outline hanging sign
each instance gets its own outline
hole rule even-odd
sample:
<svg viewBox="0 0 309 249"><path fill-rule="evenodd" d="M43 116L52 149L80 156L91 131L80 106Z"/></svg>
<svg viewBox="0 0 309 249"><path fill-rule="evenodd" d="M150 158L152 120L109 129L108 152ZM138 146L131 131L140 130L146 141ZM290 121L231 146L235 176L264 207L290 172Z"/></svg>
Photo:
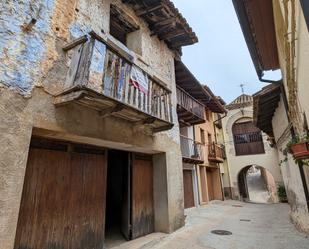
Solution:
<svg viewBox="0 0 309 249"><path fill-rule="evenodd" d="M134 85L134 87L138 88L139 90L145 94L148 94L149 83L147 75L140 69L138 67L134 66L132 66L130 78L130 83Z"/></svg>

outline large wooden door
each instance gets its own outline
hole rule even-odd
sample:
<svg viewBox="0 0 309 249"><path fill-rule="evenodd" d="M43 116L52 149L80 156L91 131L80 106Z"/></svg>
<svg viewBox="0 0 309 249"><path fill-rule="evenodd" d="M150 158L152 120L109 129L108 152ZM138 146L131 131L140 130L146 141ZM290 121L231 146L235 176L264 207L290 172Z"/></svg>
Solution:
<svg viewBox="0 0 309 249"><path fill-rule="evenodd" d="M206 167L200 166L199 165L200 175L200 179L201 195L201 203L205 203L208 202L207 188L206 173Z"/></svg>
<svg viewBox="0 0 309 249"><path fill-rule="evenodd" d="M131 234L132 239L149 234L154 232L154 214L153 191L153 176L152 157L138 154L133 154L132 164L132 168L131 185L132 186L131 193L131 199L132 203L131 208L131 225L132 227Z"/></svg>
<svg viewBox="0 0 309 249"><path fill-rule="evenodd" d="M214 189L213 182L212 171L210 170L205 171L208 173L206 173L207 175L207 179L208 195L209 201L211 201L215 199L214 196Z"/></svg>
<svg viewBox="0 0 309 249"><path fill-rule="evenodd" d="M192 171L193 170L183 170L183 178L184 196L184 207L186 208L190 208L195 206L194 201L193 181Z"/></svg>
<svg viewBox="0 0 309 249"><path fill-rule="evenodd" d="M94 150L77 146L72 150L71 145L65 144L53 146L50 148L30 148L21 203L15 242L15 249L87 249L102 249L104 240L106 169L104 150ZM68 153L68 148L73 151Z"/></svg>

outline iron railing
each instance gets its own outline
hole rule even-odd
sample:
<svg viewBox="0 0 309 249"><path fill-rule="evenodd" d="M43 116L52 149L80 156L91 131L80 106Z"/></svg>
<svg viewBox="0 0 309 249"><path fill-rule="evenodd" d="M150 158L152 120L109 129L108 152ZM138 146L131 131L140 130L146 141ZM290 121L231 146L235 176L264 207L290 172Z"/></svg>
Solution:
<svg viewBox="0 0 309 249"><path fill-rule="evenodd" d="M209 160L216 160L223 161L225 158L225 151L223 146L215 143L213 143L208 145L208 156Z"/></svg>
<svg viewBox="0 0 309 249"><path fill-rule="evenodd" d="M204 161L204 146L203 144L193 140L193 139L180 135L180 141L182 154L183 158L190 159L198 161Z"/></svg>

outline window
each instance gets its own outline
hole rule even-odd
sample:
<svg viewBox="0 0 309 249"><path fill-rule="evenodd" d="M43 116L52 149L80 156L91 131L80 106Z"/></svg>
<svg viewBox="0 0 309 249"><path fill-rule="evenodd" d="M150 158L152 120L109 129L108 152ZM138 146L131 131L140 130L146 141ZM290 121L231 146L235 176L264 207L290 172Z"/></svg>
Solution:
<svg viewBox="0 0 309 249"><path fill-rule="evenodd" d="M236 154L236 156L245 155L261 154L265 153L262 135L261 131L250 121L249 122L245 122L237 123L234 124L232 129Z"/></svg>
<svg viewBox="0 0 309 249"><path fill-rule="evenodd" d="M201 143L204 144L205 144L205 131L202 129L200 129Z"/></svg>
<svg viewBox="0 0 309 249"><path fill-rule="evenodd" d="M208 134L208 144L211 145L212 143L212 136L209 132Z"/></svg>
<svg viewBox="0 0 309 249"><path fill-rule="evenodd" d="M127 45L127 35L139 29L139 27L132 18L125 14L125 12L113 5L111 5L110 10L110 34L116 39L125 45Z"/></svg>

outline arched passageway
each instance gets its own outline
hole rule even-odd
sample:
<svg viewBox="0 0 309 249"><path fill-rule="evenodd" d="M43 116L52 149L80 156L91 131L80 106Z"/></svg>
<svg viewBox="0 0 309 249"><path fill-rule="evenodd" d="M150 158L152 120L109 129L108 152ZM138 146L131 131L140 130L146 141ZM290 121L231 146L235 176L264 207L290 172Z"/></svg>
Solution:
<svg viewBox="0 0 309 249"><path fill-rule="evenodd" d="M277 192L276 185L275 181L271 173L263 167L255 165L250 165L245 167L239 172L238 177L238 187L239 191L240 199L244 201L249 201L259 203L274 203L278 202Z"/></svg>

